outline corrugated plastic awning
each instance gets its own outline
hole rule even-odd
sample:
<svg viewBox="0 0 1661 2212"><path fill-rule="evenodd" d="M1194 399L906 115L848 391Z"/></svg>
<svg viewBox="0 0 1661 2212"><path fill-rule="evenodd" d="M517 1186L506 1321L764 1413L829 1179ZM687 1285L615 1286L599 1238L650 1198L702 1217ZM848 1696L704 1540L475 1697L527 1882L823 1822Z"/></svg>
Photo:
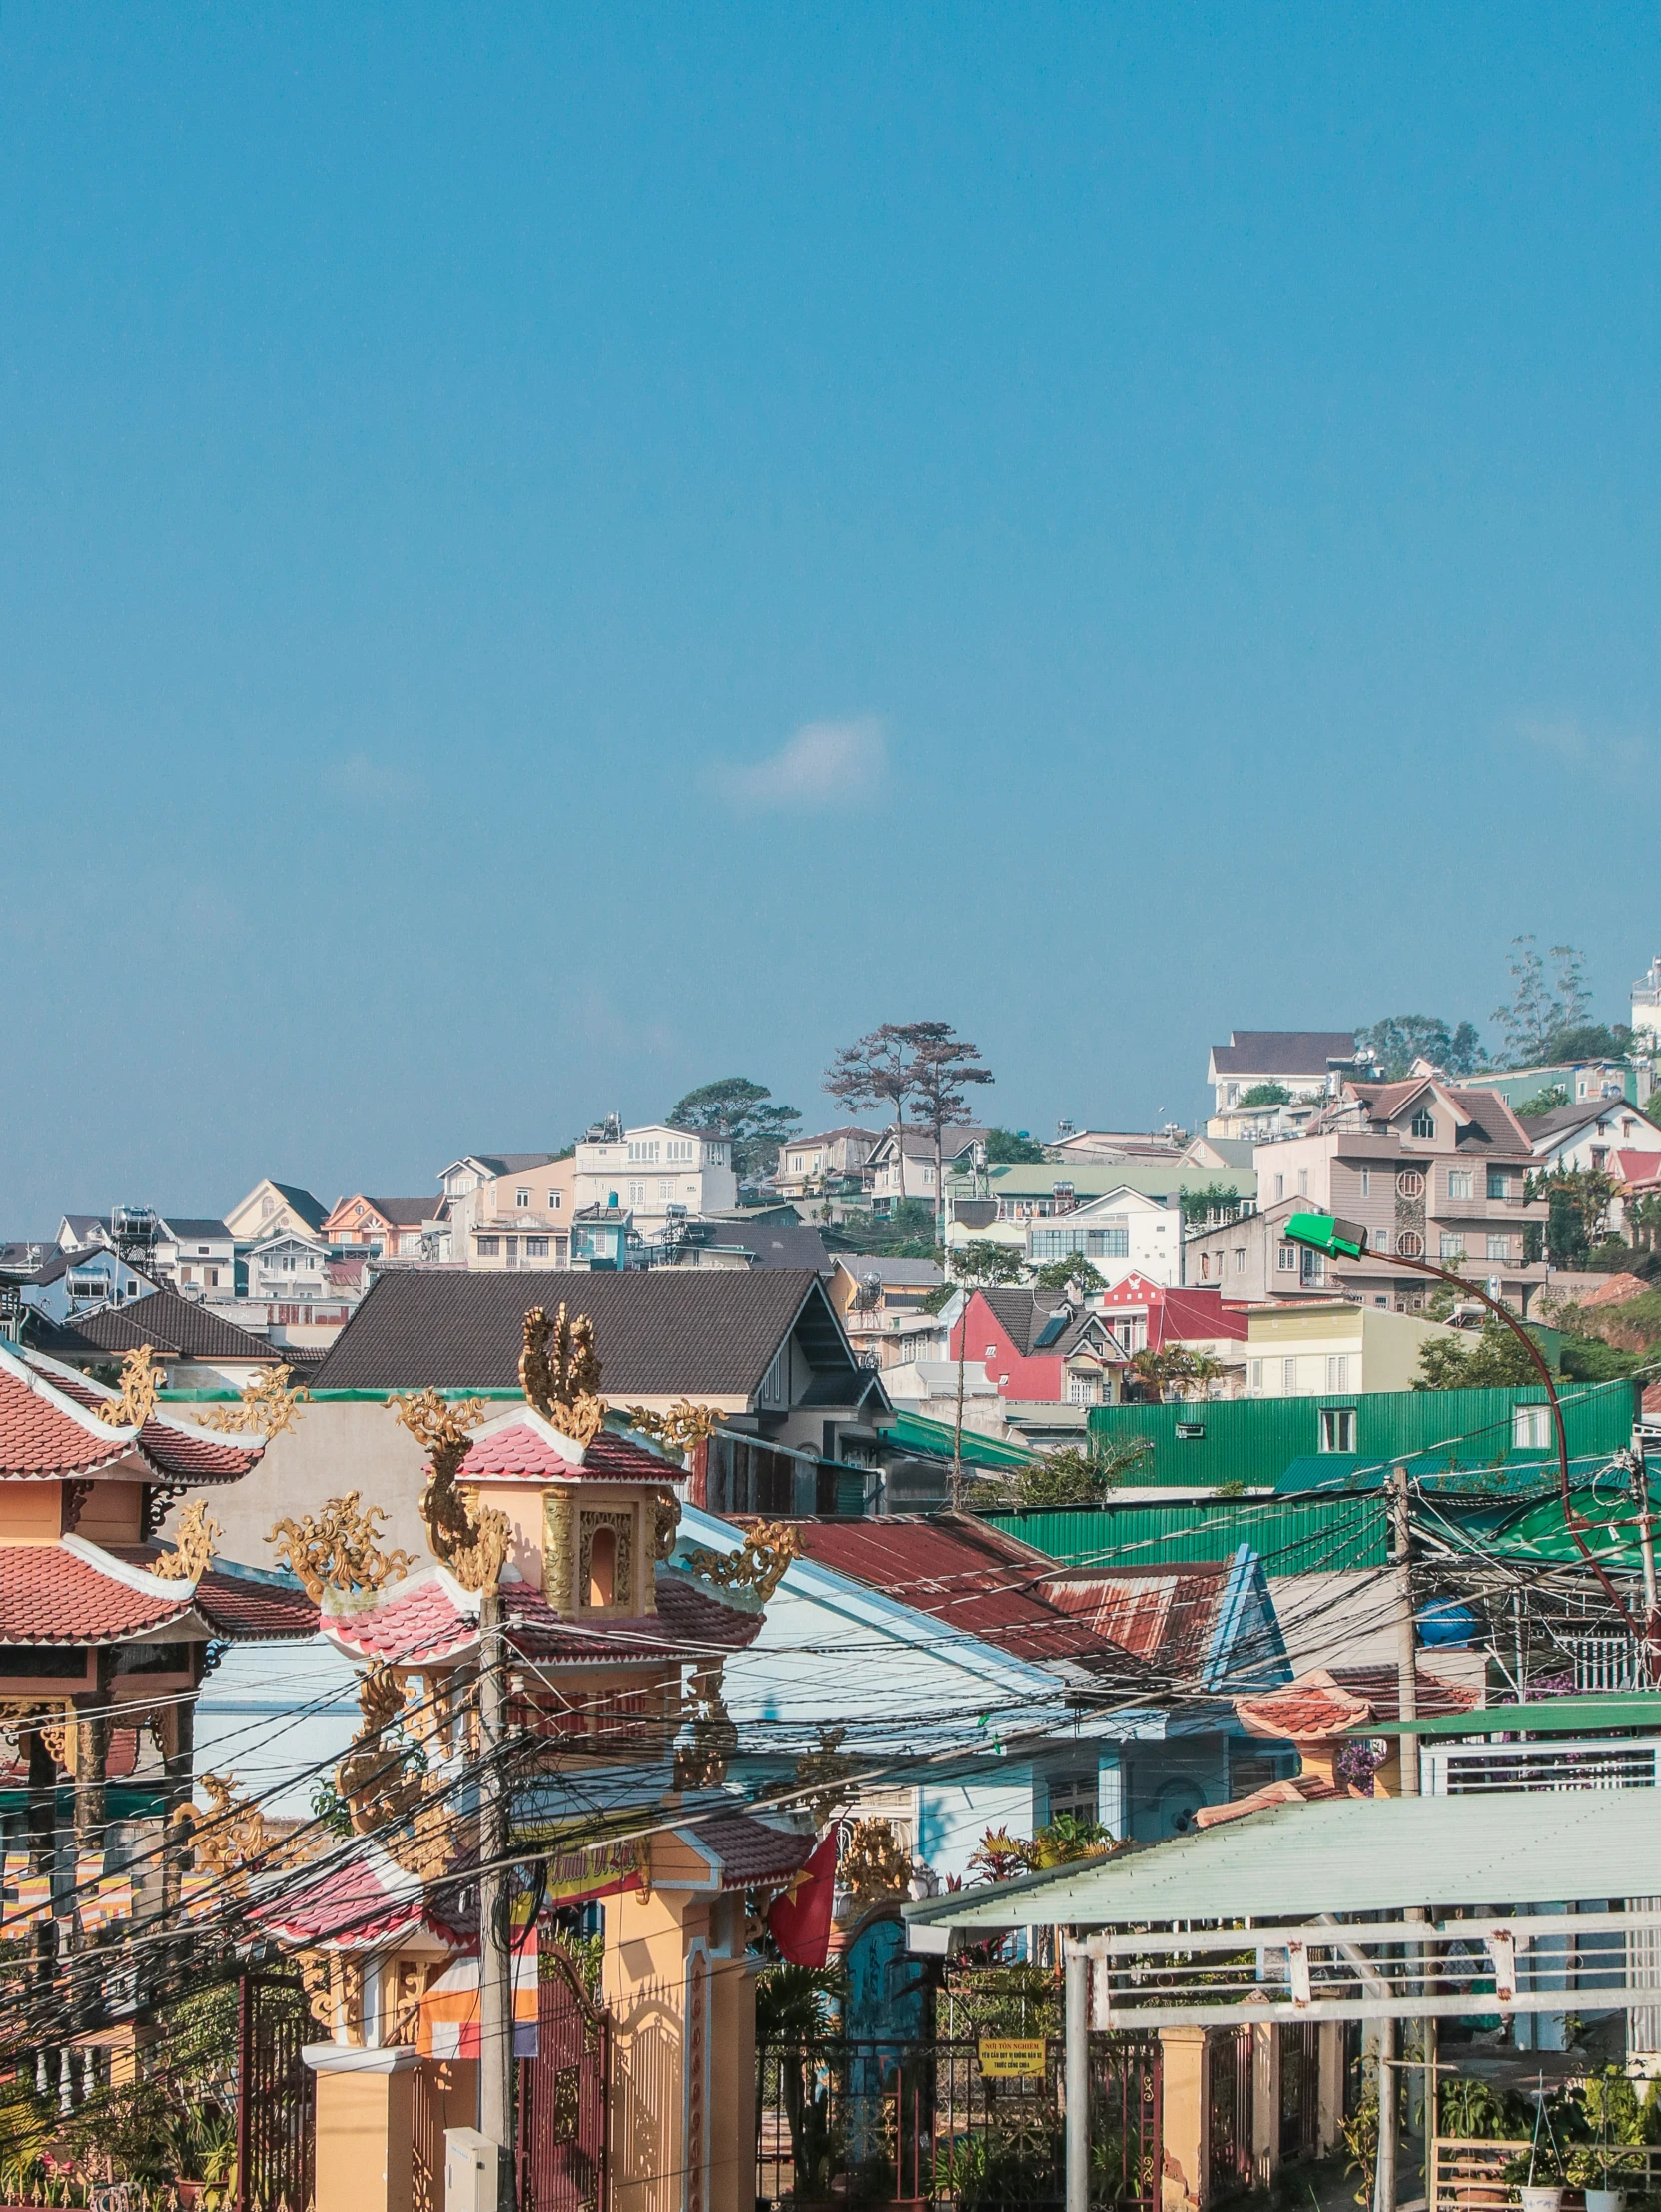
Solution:
<svg viewBox="0 0 1661 2212"><path fill-rule="evenodd" d="M1413 1905L1490 1908L1661 1894L1661 1829L1653 1791L1492 1792L1419 1799L1360 1799L1282 1806L1139 1849L905 1907L906 1921L957 1929L1059 1924L1091 1927L1389 1912Z"/></svg>
<svg viewBox="0 0 1661 2212"><path fill-rule="evenodd" d="M902 1413L881 1425L885 1443L926 1456L950 1460L954 1455L954 1426L916 1414ZM1030 1466L1040 1456L1031 1449L995 1440L965 1428L962 1436L963 1459L971 1464L1012 1468Z"/></svg>
<svg viewBox="0 0 1661 2212"><path fill-rule="evenodd" d="M1360 1738L1397 1735L1409 1727L1420 1737L1458 1738L1510 1733L1579 1735L1604 1729L1641 1728L1661 1732L1661 1693L1632 1693L1595 1697L1562 1697L1521 1705L1490 1706L1457 1714L1442 1714L1410 1725L1394 1720L1360 1724L1347 1733Z"/></svg>

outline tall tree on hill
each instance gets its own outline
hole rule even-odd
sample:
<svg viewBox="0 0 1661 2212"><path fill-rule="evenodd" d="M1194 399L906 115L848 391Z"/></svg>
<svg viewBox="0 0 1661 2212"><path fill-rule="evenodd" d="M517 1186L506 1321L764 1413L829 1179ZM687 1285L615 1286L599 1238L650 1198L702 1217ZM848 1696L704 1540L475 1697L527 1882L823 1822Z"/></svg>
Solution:
<svg viewBox="0 0 1661 2212"><path fill-rule="evenodd" d="M903 1196L903 1123L908 1106L914 1122L930 1130L934 1143L936 1240L944 1243L943 1130L967 1113L965 1087L994 1082L975 1045L957 1037L951 1025L934 1021L904 1024L886 1024L839 1051L825 1079L825 1091L852 1109L887 1105L893 1108L892 1130L901 1164L900 1188Z"/></svg>
<svg viewBox="0 0 1661 2212"><path fill-rule="evenodd" d="M1469 1076L1479 1071L1485 1060L1475 1025L1465 1020L1452 1029L1444 1019L1415 1013L1383 1018L1356 1032L1357 1053L1371 1058L1386 1082L1404 1079L1416 1059L1423 1058L1453 1077Z"/></svg>
<svg viewBox="0 0 1661 2212"><path fill-rule="evenodd" d="M1512 1064L1535 1065L1550 1061L1557 1036L1585 1024L1592 997L1584 982L1583 955L1567 944L1550 948L1548 956L1554 967L1550 979L1531 933L1514 939L1510 970L1514 983L1513 1001L1494 1009L1493 1018L1503 1031L1506 1053Z"/></svg>
<svg viewBox="0 0 1661 2212"><path fill-rule="evenodd" d="M732 1140L734 1169L741 1181L753 1181L774 1171L781 1143L789 1139L802 1116L799 1109L770 1104L770 1089L739 1076L706 1084L685 1095L671 1109L668 1118L675 1125L710 1133L726 1132Z"/></svg>

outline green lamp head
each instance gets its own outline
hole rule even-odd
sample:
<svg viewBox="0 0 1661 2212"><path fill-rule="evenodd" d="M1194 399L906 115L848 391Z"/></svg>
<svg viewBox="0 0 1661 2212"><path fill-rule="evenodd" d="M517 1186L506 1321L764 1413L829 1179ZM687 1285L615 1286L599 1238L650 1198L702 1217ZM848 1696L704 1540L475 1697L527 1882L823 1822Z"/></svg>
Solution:
<svg viewBox="0 0 1661 2212"><path fill-rule="evenodd" d="M1363 1258L1367 1251L1367 1231L1360 1225L1328 1215L1315 1213L1299 1213L1291 1216L1285 1224L1282 1233L1287 1241L1302 1245L1331 1257Z"/></svg>

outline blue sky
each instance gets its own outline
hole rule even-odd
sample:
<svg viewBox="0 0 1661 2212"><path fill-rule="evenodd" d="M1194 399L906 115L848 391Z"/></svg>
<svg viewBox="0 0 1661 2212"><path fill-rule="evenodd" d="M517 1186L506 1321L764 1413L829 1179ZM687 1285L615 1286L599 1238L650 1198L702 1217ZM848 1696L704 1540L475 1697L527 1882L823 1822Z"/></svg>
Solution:
<svg viewBox="0 0 1661 2212"><path fill-rule="evenodd" d="M1234 1026L1329 1026L1417 1009L1486 1021L1516 932L1583 945L1605 1019L1661 940L1656 900L1658 60L1653 11L1634 8L140 8L22 5L0 18L0 682L6 1094L0 1228L42 1230L61 1208L130 1199L212 1210L270 1171L317 1188L417 1192L462 1148L554 1146L609 1106L646 1118L696 1082L742 1070L819 1119L830 1051L885 1018L956 1021L997 1071L999 1119L1129 1125L1198 1112L1207 1045Z"/></svg>

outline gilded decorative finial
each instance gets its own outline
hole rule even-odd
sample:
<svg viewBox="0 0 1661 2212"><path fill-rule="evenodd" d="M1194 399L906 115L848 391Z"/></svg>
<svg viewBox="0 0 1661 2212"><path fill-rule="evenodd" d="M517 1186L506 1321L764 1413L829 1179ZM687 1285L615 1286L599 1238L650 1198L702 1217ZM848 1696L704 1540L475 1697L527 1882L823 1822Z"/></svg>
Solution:
<svg viewBox="0 0 1661 2212"><path fill-rule="evenodd" d="M295 1573L313 1604L320 1603L326 1586L348 1594L362 1590L374 1591L406 1575L414 1556L400 1549L383 1553L379 1543L385 1514L379 1506L360 1510L357 1490L341 1498L329 1499L318 1514L277 1522L266 1541L277 1547L277 1557Z"/></svg>
<svg viewBox="0 0 1661 2212"><path fill-rule="evenodd" d="M642 1406L624 1408L624 1417L631 1428L685 1458L717 1428L724 1417L721 1409L683 1397L664 1412L657 1412Z"/></svg>
<svg viewBox="0 0 1661 2212"><path fill-rule="evenodd" d="M162 1580L197 1581L210 1568L216 1542L223 1531L210 1516L204 1502L197 1500L186 1506L180 1516L174 1539L174 1549L162 1555L152 1564L151 1572Z"/></svg>
<svg viewBox="0 0 1661 2212"><path fill-rule="evenodd" d="M601 1374L591 1318L581 1314L570 1320L563 1302L554 1317L538 1306L526 1311L523 1322L523 1346L519 1369L521 1386L530 1405L564 1434L585 1447L604 1426L607 1405L599 1393Z"/></svg>
<svg viewBox="0 0 1661 2212"><path fill-rule="evenodd" d="M754 1590L764 1602L770 1598L782 1580L792 1560L799 1556L799 1545L794 1531L782 1524L757 1523L737 1552L726 1554L702 1547L687 1553L687 1566L693 1574L720 1587Z"/></svg>
<svg viewBox="0 0 1661 2212"><path fill-rule="evenodd" d="M469 1432L483 1413L483 1401L474 1398L452 1403L430 1386L417 1393L392 1395L387 1402L399 1420L429 1452L430 1468L419 1506L433 1553L448 1567L465 1589L480 1591L495 1587L511 1541L510 1523L499 1510L479 1506L457 1487L456 1476L471 1442Z"/></svg>
<svg viewBox="0 0 1661 2212"><path fill-rule="evenodd" d="M162 1379L161 1370L155 1365L153 1348L145 1343L129 1351L123 1360L119 1397L98 1404L96 1418L109 1427L141 1427L154 1413L157 1395Z"/></svg>
<svg viewBox="0 0 1661 2212"><path fill-rule="evenodd" d="M310 1393L302 1386L291 1386L292 1368L281 1364L264 1371L243 1390L236 1405L215 1405L195 1416L197 1424L225 1432L258 1433L269 1439L295 1426L301 1407L310 1402Z"/></svg>

